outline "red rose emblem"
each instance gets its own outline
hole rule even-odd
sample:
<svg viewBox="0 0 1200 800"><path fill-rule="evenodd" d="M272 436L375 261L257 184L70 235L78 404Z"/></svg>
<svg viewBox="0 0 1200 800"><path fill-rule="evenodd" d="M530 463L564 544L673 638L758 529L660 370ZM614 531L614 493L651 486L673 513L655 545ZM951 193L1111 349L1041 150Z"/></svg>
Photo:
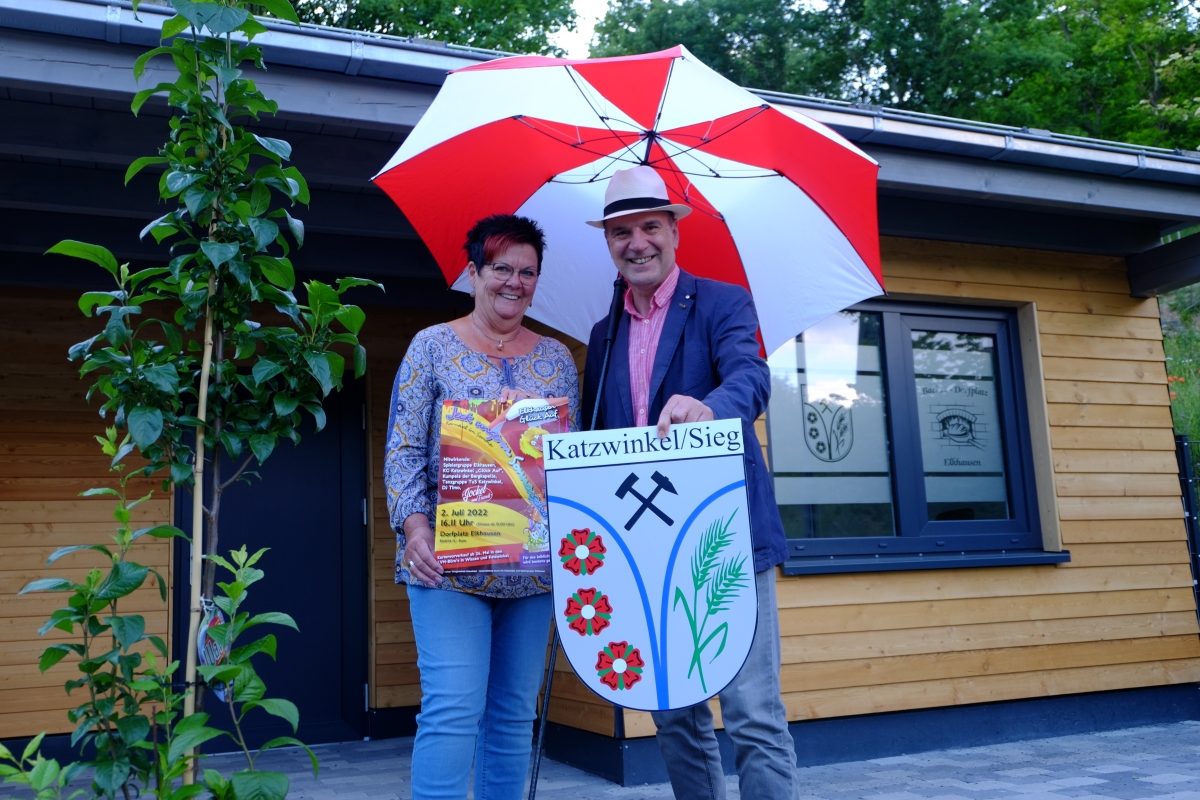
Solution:
<svg viewBox="0 0 1200 800"><path fill-rule="evenodd" d="M603 565L606 551L600 536L587 528L573 530L563 539L558 553L564 569L571 571L576 576L593 574Z"/></svg>
<svg viewBox="0 0 1200 800"><path fill-rule="evenodd" d="M581 588L567 599L565 614L568 620L568 626L582 636L595 635L610 625L609 621L613 610L606 596L594 588L586 589Z"/></svg>
<svg viewBox="0 0 1200 800"><path fill-rule="evenodd" d="M641 674L645 665L637 648L629 648L628 642L615 642L599 652L596 668L601 681L614 691L629 689L641 679Z"/></svg>

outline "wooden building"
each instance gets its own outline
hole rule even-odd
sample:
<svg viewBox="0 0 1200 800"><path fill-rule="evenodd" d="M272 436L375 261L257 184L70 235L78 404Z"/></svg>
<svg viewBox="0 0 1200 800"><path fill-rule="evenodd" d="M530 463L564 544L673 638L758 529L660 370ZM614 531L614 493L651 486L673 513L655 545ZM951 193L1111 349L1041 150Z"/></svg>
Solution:
<svg viewBox="0 0 1200 800"><path fill-rule="evenodd" d="M1200 719L1200 632L1172 426L1157 294L1200 279L1200 246L1191 238L1162 245L1163 236L1200 220L1200 156L795 97L765 94L763 99L827 123L879 160L883 268L889 296L857 306L771 356L775 394L760 427L788 532L790 555L779 582L784 697L802 764L1175 719ZM421 691L404 587L392 583L394 547L382 489L382 457L392 376L415 330L462 313L465 298L447 290L432 260L398 211L368 182L427 108L446 70L495 57L495 53L274 23L264 41L270 70L259 84L282 108L259 127L289 140L313 190L306 245L294 260L305 276L356 274L385 282L387 295L365 294L369 375L334 400L328 430L272 457L255 489L231 495L224 542L271 546L261 603L295 614L304 633L280 635L280 665L264 672L269 687L301 705L301 737L311 742L411 733ZM156 41L163 15L144 5L135 21L126 2L0 0L0 305L0 740L67 731L64 672L37 673L38 627L58 597L16 595L55 547L106 537L109 506L77 493L106 479L106 462L90 439L102 429L64 352L96 326L74 307L80 289L102 287L103 273L40 254L61 237L103 243L125 260L153 264L163 253L136 234L158 214L151 175L120 185L128 162L155 151L165 132L164 106L129 115L133 59ZM625 783L662 778L649 715L620 711L582 687L560 658L551 707L551 754ZM164 606L150 590L135 598L153 629L180 645L187 553L158 544L146 556L172 576L172 601ZM839 402L854 416L855 442L836 456L806 442L810 422ZM144 511L146 520L186 522L189 498L160 495ZM79 554L49 572L80 574L88 559Z"/></svg>

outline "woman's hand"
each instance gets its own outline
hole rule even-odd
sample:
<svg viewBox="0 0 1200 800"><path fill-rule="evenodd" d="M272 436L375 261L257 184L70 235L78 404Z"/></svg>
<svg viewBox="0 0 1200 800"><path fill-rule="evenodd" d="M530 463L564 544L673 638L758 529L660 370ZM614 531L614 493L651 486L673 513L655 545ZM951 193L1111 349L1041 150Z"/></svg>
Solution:
<svg viewBox="0 0 1200 800"><path fill-rule="evenodd" d="M516 401L528 399L539 399L537 395L522 389L504 387L501 391L499 397L500 402Z"/></svg>
<svg viewBox="0 0 1200 800"><path fill-rule="evenodd" d="M403 563L407 566L412 577L428 587L436 587L441 581L444 570L434 557L434 533L427 520L422 513L422 520L406 526L406 543L402 558Z"/></svg>

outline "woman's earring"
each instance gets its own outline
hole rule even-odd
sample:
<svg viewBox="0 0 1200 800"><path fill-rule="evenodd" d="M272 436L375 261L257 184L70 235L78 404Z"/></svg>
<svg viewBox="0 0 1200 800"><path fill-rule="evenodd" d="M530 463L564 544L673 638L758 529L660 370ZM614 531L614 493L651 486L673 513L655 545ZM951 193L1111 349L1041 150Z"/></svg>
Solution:
<svg viewBox="0 0 1200 800"><path fill-rule="evenodd" d="M476 296L476 292L472 291L469 296L472 298L475 298Z"/></svg>

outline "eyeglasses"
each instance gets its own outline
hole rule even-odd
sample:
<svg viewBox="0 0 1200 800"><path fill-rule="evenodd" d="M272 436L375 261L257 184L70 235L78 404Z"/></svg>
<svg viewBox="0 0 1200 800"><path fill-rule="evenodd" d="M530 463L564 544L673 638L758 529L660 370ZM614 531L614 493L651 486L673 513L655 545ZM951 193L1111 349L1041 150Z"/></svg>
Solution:
<svg viewBox="0 0 1200 800"><path fill-rule="evenodd" d="M506 282L511 279L515 272L523 285L533 285L537 281L539 276L538 271L532 268L524 268L518 271L510 265L502 263L483 264L491 269L495 277L503 282Z"/></svg>

